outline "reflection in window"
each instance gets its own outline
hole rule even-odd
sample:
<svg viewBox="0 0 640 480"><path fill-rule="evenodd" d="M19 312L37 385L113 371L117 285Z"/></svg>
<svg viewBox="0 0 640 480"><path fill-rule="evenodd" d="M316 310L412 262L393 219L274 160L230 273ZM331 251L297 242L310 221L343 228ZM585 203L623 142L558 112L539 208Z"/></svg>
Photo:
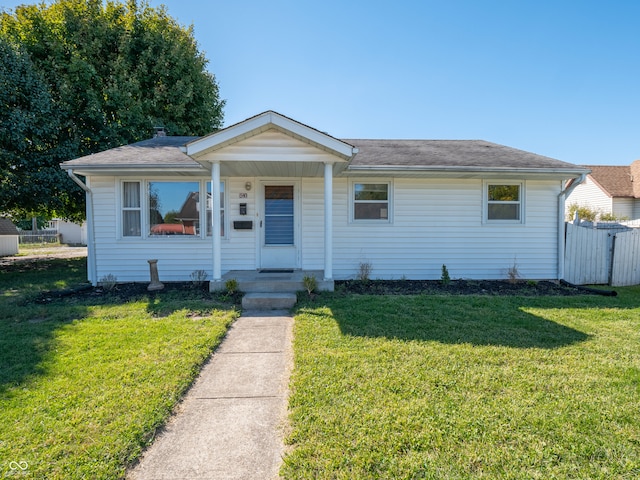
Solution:
<svg viewBox="0 0 640 480"><path fill-rule="evenodd" d="M200 216L199 193L199 182L150 182L148 186L149 214L149 234L153 236L162 235L199 235L199 220Z"/></svg>
<svg viewBox="0 0 640 480"><path fill-rule="evenodd" d="M521 218L521 197L519 184L489 184L487 187L487 220L504 220L519 221Z"/></svg>
<svg viewBox="0 0 640 480"><path fill-rule="evenodd" d="M389 217L389 184L384 183L380 184L374 184L354 183L354 197L353 210L354 220L387 220Z"/></svg>
<svg viewBox="0 0 640 480"><path fill-rule="evenodd" d="M212 186L211 182L207 182L207 209L206 216L207 232L207 236L212 236L212 209L213 205L212 196ZM224 200L225 196L225 185L222 180L220 183L220 221L221 223L220 228L221 236L224 237L225 233L225 227L224 229L225 221L225 204Z"/></svg>
<svg viewBox="0 0 640 480"><path fill-rule="evenodd" d="M283 186L265 186L265 245L294 245L294 191L293 186L289 185Z"/></svg>

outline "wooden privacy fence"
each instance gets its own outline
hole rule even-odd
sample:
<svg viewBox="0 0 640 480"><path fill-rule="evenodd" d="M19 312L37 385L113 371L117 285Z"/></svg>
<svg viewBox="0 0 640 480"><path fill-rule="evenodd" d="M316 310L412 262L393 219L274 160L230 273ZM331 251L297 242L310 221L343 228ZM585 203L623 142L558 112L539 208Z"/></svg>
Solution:
<svg viewBox="0 0 640 480"><path fill-rule="evenodd" d="M579 285L592 284L608 284L612 286L640 285L640 229L635 228L624 231L606 230L580 226L567 223L566 228L565 261L565 280L571 283Z"/></svg>

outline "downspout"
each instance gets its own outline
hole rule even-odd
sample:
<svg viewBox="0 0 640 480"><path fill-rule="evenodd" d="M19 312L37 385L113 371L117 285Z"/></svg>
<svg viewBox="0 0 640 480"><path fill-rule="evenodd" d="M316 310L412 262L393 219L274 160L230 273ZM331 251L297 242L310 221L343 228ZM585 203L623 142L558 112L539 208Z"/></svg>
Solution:
<svg viewBox="0 0 640 480"><path fill-rule="evenodd" d="M88 249L87 268L88 280L93 286L97 286L97 271L95 249L95 237L94 228L93 209L92 190L75 175L72 169L68 169L67 172L70 178L81 188L85 191L86 197L87 234L87 245Z"/></svg>
<svg viewBox="0 0 640 480"><path fill-rule="evenodd" d="M558 257L557 280L564 280L565 248L565 222L564 218L565 204L566 197L579 185L586 179L587 174L584 173L558 194Z"/></svg>

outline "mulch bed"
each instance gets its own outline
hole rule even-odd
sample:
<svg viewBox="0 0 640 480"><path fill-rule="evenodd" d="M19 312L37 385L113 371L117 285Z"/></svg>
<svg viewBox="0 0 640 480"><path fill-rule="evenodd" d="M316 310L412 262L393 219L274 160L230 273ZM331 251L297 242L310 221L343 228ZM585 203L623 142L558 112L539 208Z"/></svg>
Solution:
<svg viewBox="0 0 640 480"><path fill-rule="evenodd" d="M453 280L447 283L437 280L371 280L365 282L358 280L335 281L335 291L340 294L383 295L407 295L424 294L510 296L569 296L589 294L615 295L615 291L590 289L549 281L523 281L511 282L507 281ZM198 287L189 282L166 282L163 291L147 292L148 283L127 283L119 284L110 289L99 286L84 285L74 289L44 292L35 299L36 303L45 304L61 298L88 299L105 299L123 303L129 300L147 295L160 297L169 292L179 292L187 298L197 298L210 299L215 297L226 302L239 305L242 297L241 291L231 296L223 292L209 293L207 281Z"/></svg>
<svg viewBox="0 0 640 480"><path fill-rule="evenodd" d="M546 296L567 296L582 295L591 293L602 294L612 294L607 291L598 291L550 281L520 281L478 280L453 280L447 283L437 280L373 280L365 282L358 280L335 281L335 291L343 291L347 293L360 294L384 295L421 294L477 295Z"/></svg>

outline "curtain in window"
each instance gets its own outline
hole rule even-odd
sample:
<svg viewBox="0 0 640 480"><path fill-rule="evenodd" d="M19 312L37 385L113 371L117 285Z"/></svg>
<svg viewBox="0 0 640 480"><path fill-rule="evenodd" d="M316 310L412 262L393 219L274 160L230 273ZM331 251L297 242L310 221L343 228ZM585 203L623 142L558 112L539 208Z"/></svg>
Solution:
<svg viewBox="0 0 640 480"><path fill-rule="evenodd" d="M123 218L122 220L123 236L141 236L141 221L140 198L140 182L123 182Z"/></svg>

